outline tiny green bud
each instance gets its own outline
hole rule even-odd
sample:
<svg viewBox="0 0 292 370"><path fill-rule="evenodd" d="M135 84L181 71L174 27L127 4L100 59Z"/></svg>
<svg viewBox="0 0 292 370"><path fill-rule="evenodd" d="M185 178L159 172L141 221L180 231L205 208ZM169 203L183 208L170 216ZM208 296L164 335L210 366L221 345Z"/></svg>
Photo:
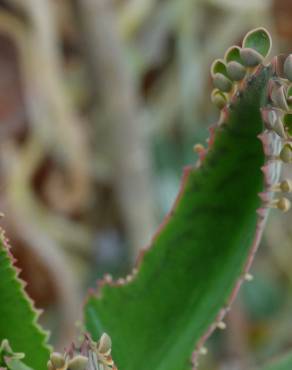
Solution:
<svg viewBox="0 0 292 370"><path fill-rule="evenodd" d="M292 54L289 54L284 63L284 73L288 80L291 81L292 81Z"/></svg>
<svg viewBox="0 0 292 370"><path fill-rule="evenodd" d="M84 356L80 355L76 355L75 357L68 362L68 366L67 369L70 370L84 370L86 367L88 362L88 358Z"/></svg>
<svg viewBox="0 0 292 370"><path fill-rule="evenodd" d="M280 186L281 191L287 193L288 193L292 192L292 181L287 179L285 180L284 180L279 184Z"/></svg>
<svg viewBox="0 0 292 370"><path fill-rule="evenodd" d="M201 153L205 151L206 149L202 144L198 143L193 146L193 151L196 153Z"/></svg>
<svg viewBox="0 0 292 370"><path fill-rule="evenodd" d="M55 370L55 369L50 359L47 363L47 366L48 370Z"/></svg>
<svg viewBox="0 0 292 370"><path fill-rule="evenodd" d="M292 161L292 148L291 144L288 143L284 145L281 151L279 156L281 160L285 163L291 163Z"/></svg>
<svg viewBox="0 0 292 370"><path fill-rule="evenodd" d="M219 321L217 324L217 327L222 330L226 329L226 325L223 321Z"/></svg>
<svg viewBox="0 0 292 370"><path fill-rule="evenodd" d="M208 351L206 347L201 347L199 351L199 352L201 355L205 355L209 352Z"/></svg>
<svg viewBox="0 0 292 370"><path fill-rule="evenodd" d="M211 94L211 101L220 109L221 109L226 105L227 101L226 95L221 91L218 89L214 89Z"/></svg>
<svg viewBox="0 0 292 370"><path fill-rule="evenodd" d="M112 344L111 339L108 334L104 333L103 333L100 339L98 344L98 348L97 348L99 353L104 354L110 353Z"/></svg>
<svg viewBox="0 0 292 370"><path fill-rule="evenodd" d="M248 67L255 67L263 62L264 57L259 53L255 50L250 48L244 48L240 50L240 55L244 65Z"/></svg>
<svg viewBox="0 0 292 370"><path fill-rule="evenodd" d="M230 92L233 86L231 81L221 73L216 73L213 77L213 82L215 87L224 92Z"/></svg>
<svg viewBox="0 0 292 370"><path fill-rule="evenodd" d="M219 73L222 74L227 77L227 74L226 65L224 61L225 60L219 59L215 59L212 64L211 67L211 72L212 78L215 74Z"/></svg>
<svg viewBox="0 0 292 370"><path fill-rule="evenodd" d="M220 90L224 92L228 92L231 91L232 87L232 83L228 77L226 66L224 60L220 59L216 59L212 64L211 69L211 75L213 79L214 86L218 88Z"/></svg>
<svg viewBox="0 0 292 370"><path fill-rule="evenodd" d="M54 368L57 369L62 368L65 364L65 360L63 355L59 353L55 352L53 352L50 356L50 360Z"/></svg>
<svg viewBox="0 0 292 370"><path fill-rule="evenodd" d="M231 79L235 81L239 81L243 79L246 73L246 70L244 66L239 63L235 61L232 61L227 64L227 71L228 75Z"/></svg>
<svg viewBox="0 0 292 370"><path fill-rule="evenodd" d="M253 275L249 274L251 273L247 273L244 275L244 279L247 281L252 281L253 279Z"/></svg>
<svg viewBox="0 0 292 370"><path fill-rule="evenodd" d="M289 199L283 197L278 199L275 202L275 204L276 208L277 208L282 211L285 212L289 211L289 210L291 207L291 203Z"/></svg>
<svg viewBox="0 0 292 370"><path fill-rule="evenodd" d="M230 46L225 53L224 58L227 64L232 61L235 61L241 64L242 64L242 61L240 55L240 47L238 46Z"/></svg>

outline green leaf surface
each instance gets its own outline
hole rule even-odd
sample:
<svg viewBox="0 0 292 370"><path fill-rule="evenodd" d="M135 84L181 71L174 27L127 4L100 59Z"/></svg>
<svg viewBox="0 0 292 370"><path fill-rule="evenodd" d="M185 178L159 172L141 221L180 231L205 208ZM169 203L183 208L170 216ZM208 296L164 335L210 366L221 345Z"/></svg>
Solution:
<svg viewBox="0 0 292 370"><path fill-rule="evenodd" d="M191 168L186 176L180 197L166 224L154 239L151 248L147 250L141 263L138 275L131 283L117 287L106 285L101 288L98 297L91 295L85 308L86 327L95 339L104 331L108 332L113 339L113 355L118 366L125 370L143 369L162 370L179 370L185 368L195 344L214 321L219 312L226 304L236 281L241 274L256 232L257 218L256 210L260 207L261 203L258 193L264 190L264 179L261 169L265 160L262 144L257 136L263 131L263 125L259 107L263 104L265 97L264 91L271 73L268 68L263 68L234 105L228 117L227 124L217 127L214 142L200 168Z"/></svg>
<svg viewBox="0 0 292 370"><path fill-rule="evenodd" d="M276 360L271 363L264 366L259 369L261 370L291 370L292 368L292 354L290 353L281 358Z"/></svg>
<svg viewBox="0 0 292 370"><path fill-rule="evenodd" d="M23 283L17 276L17 271L14 267L12 261L12 256L2 235L0 241L0 332L0 342L7 338L14 351L25 353L25 361L27 365L37 370L45 370L49 356L50 350L46 343L47 339L47 335L37 323L38 314L34 309L31 301L24 291Z"/></svg>
<svg viewBox="0 0 292 370"><path fill-rule="evenodd" d="M269 53L272 45L271 38L268 32L263 28L258 28L249 32L248 32L243 41L243 47L246 48L250 48L255 50L259 53L264 57L266 57Z"/></svg>
<svg viewBox="0 0 292 370"><path fill-rule="evenodd" d="M267 89L270 79L275 77L272 66L260 66L253 74L246 77L235 89L229 103L222 109L219 123L211 128L209 146L206 151L199 148L200 163L185 170L181 189L175 205L154 237L151 244L140 259L138 272L126 283L101 283L97 294L91 294L85 306L85 320L87 329L96 340L105 330L111 337L113 342L113 356L118 367L123 370L184 370L190 367L191 354L194 348L196 358L203 343L213 330L229 308L249 267L260 237L264 219L267 213L258 194L266 190L266 182L277 180L277 165L270 165L269 169L265 168L266 178L262 170L266 160L263 147L272 146L272 155L279 140L274 131L265 132L263 139L264 124L260 110L268 104ZM211 68L212 73L219 65L216 61Z"/></svg>
<svg viewBox="0 0 292 370"><path fill-rule="evenodd" d="M240 55L240 48L237 46L232 46L226 51L224 60L225 59L227 63L233 61L235 61L239 63L242 63Z"/></svg>
<svg viewBox="0 0 292 370"><path fill-rule="evenodd" d="M211 74L214 75L218 73L222 74L227 77L228 75L226 70L226 66L223 60L219 59L218 59L214 61L211 67Z"/></svg>

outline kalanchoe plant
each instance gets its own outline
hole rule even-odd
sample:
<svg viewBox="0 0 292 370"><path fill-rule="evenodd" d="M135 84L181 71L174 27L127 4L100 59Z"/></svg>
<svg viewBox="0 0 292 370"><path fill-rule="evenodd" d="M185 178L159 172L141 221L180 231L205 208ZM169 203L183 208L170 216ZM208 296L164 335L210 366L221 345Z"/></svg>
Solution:
<svg viewBox="0 0 292 370"><path fill-rule="evenodd" d="M198 365L199 355L207 352L204 343L215 329L225 329L224 316L229 311L242 283L251 280L252 276L249 272L270 208L276 208L285 212L289 210L291 204L286 195L292 191L292 184L290 180L279 181L281 162L292 163L292 55L275 57L267 64L267 59L271 46L271 39L266 29L258 28L245 35L242 47L233 46L227 50L223 59L218 59L212 64L211 73L215 88L210 97L220 110L219 121L210 128L210 137L206 147L199 143L193 147L200 157L196 164L185 169L180 191L174 206L153 238L151 245L142 252L137 265L126 278L115 281L108 275L99 284L98 291L90 294L85 305L84 320L87 333L81 346L73 346L63 355L52 352L50 357L45 335L35 323L36 317L13 268L6 240L3 236L0 248L0 339L8 339L12 348L25 354L25 363L36 370L44 370L47 362L48 370L116 369L111 354L111 342L107 332L113 340L113 357L118 368L122 370L185 370ZM279 362L264 368L270 370L291 369L292 359L290 354ZM0 367L10 367L4 355Z"/></svg>

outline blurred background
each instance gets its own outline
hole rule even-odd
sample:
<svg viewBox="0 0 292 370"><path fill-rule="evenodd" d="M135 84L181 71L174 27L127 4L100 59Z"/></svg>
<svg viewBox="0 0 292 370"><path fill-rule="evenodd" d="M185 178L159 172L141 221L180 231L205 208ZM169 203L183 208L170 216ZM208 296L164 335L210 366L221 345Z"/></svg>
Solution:
<svg viewBox="0 0 292 370"><path fill-rule="evenodd" d="M148 243L153 232L169 209L175 197L184 165L194 163L197 159L192 150L193 144L205 141L208 134L207 127L217 119L218 111L210 103L211 84L209 70L213 58L222 57L228 46L239 43L249 29L263 25L270 30L274 41L273 54L292 51L292 2L287 0L16 0L0 0L0 208L6 215L2 222L12 243L14 253L22 270L21 276L28 282L27 289L39 308L46 309L41 318L43 325L52 331L51 342L61 351L79 330L74 323L81 318L82 301L88 287L95 287L96 279L108 272L114 277L123 276L130 270L141 247ZM201 369L242 369L258 363L292 346L292 268L292 232L290 228L292 213L283 216L275 211L272 215L253 268L255 280L244 285L239 298L227 318L227 331L214 335L208 343L209 353L201 364ZM284 176L292 177L291 169L284 168Z"/></svg>

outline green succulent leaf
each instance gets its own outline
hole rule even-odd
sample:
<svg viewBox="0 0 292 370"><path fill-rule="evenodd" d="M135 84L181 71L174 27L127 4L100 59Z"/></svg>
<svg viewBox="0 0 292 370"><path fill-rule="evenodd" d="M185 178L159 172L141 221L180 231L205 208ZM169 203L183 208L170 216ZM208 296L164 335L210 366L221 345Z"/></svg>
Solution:
<svg viewBox="0 0 292 370"><path fill-rule="evenodd" d="M226 51L225 56L224 58L227 63L232 62L230 61L235 61L239 63L243 63L242 62L240 55L240 48L237 46L232 46Z"/></svg>
<svg viewBox="0 0 292 370"><path fill-rule="evenodd" d="M185 368L195 345L217 319L219 311L228 305L230 295L238 278L243 274L245 264L256 233L258 218L256 211L260 208L261 202L258 193L264 190L264 176L261 169L265 161L263 147L258 137L263 130L263 123L260 112L260 107L265 101L265 89L271 74L270 68L262 68L257 76L242 92L242 96L235 102L224 124L216 128L213 143L199 168L192 167L186 171L181 192L174 208L154 239L151 248L147 249L141 262L137 276L129 284L118 286L103 285L100 289L98 297L94 295L90 296L85 307L86 328L97 339L103 331L107 331L113 339L113 355L120 369L131 370L138 368L142 370L180 370Z"/></svg>
<svg viewBox="0 0 292 370"><path fill-rule="evenodd" d="M264 57L266 57L269 53L271 49L272 43L271 38L269 32L265 29L261 27L247 33L243 41L243 48L248 48L252 49L256 51Z"/></svg>
<svg viewBox="0 0 292 370"><path fill-rule="evenodd" d="M214 89L212 92L211 97L211 101L220 109L222 109L225 105L227 103L227 99L226 94L225 94L221 91L218 89Z"/></svg>
<svg viewBox="0 0 292 370"><path fill-rule="evenodd" d="M223 75L227 77L228 76L226 68L226 66L223 60L219 59L218 59L214 61L211 67L211 74L214 75L218 73Z"/></svg>
<svg viewBox="0 0 292 370"><path fill-rule="evenodd" d="M270 103L269 92L270 79L275 79L276 61L270 65L256 67L226 97L228 104L221 104L220 122L210 128L209 148L198 147L200 161L185 170L180 191L174 206L155 235L150 245L141 255L137 269L125 281L101 282L97 294L91 294L85 306L85 325L95 340L105 331L111 336L113 343L113 356L118 367L124 370L184 370L190 367L191 358L196 361L204 342L216 328L223 328L222 319L229 308L245 278L258 244L267 214L267 203L283 210L289 209L288 200L284 198L271 202L271 187L278 179L280 162L267 163L266 158L279 154L281 141L275 130L276 113ZM225 73L225 65L220 59L213 63L211 70L212 76ZM254 37L261 40L257 31L251 39L247 38L249 46Z"/></svg>
<svg viewBox="0 0 292 370"><path fill-rule="evenodd" d="M38 370L45 370L47 361L49 357L50 350L47 344L47 335L37 323L38 313L33 307L32 302L25 292L22 281L17 277L18 273L16 269L13 265L13 259L3 233L1 233L0 244L0 298L1 302L0 307L0 342L7 339L14 351L25 353L25 361L27 365ZM18 370L14 367L18 364L14 361L10 363L11 370Z"/></svg>

